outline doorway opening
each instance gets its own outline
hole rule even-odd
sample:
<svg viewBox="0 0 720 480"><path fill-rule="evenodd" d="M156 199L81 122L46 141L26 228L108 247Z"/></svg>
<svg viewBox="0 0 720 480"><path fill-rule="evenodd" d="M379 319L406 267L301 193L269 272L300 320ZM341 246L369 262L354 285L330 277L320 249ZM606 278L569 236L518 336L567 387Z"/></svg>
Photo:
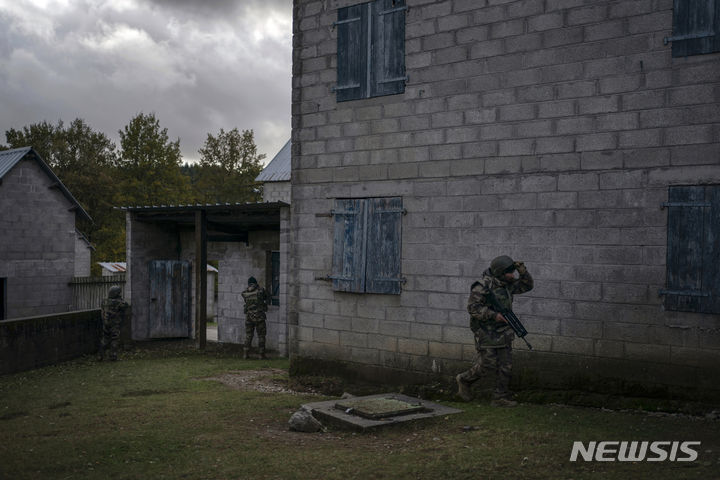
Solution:
<svg viewBox="0 0 720 480"><path fill-rule="evenodd" d="M218 299L219 260L208 260L207 265L207 312L206 335L207 341L214 342L218 342L218 331L219 327L218 323L220 316L217 311Z"/></svg>

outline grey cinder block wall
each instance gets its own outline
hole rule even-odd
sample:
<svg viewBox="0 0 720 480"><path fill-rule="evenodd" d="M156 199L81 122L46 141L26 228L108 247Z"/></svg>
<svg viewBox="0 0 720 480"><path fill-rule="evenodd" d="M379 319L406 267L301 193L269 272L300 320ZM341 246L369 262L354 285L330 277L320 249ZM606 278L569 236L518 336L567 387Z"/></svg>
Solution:
<svg viewBox="0 0 720 480"><path fill-rule="evenodd" d="M664 40L673 30L673 0L596 1L572 0L407 0L404 65L409 79L401 94L338 103L332 89L337 79L337 10L360 2L344 0L295 0L293 46L291 277L290 297L291 349L294 357L338 361L365 371L435 372L450 375L466 367L475 355L465 307L470 285L499 253L525 261L537 284L533 291L516 299L516 311L528 328L535 351L527 356L518 344L515 370L550 383L574 378L589 382L602 378L680 388L711 388L720 371L720 320L719 315L666 311L658 291L666 285L667 210L660 209L672 185L720 184L720 53L673 58ZM400 295L339 293L323 278L332 273L334 199L400 196L407 213L402 220L402 274L407 280Z"/></svg>
<svg viewBox="0 0 720 480"><path fill-rule="evenodd" d="M268 263L271 252L279 252L280 269L279 280L279 305L270 305L267 314L267 347L283 355L288 355L287 333L288 281L287 267L289 226L289 208L285 207L280 210L279 230L251 230L248 234L248 242L208 242L208 261L218 261L218 297L215 320L218 324L218 341L224 343L245 343L245 323L244 304L241 294L247 287L247 279L253 275L261 285L265 285L268 273ZM153 326L158 320L151 317L151 281L148 266L152 260L179 260L189 262L195 269L195 238L192 229L137 219L131 211L126 216L128 263L127 279L131 288L126 290L126 299L133 305L132 336L135 341L151 339ZM191 274L189 321L194 325L194 274ZM252 344L257 345L257 337Z"/></svg>
<svg viewBox="0 0 720 480"><path fill-rule="evenodd" d="M265 182L263 185L263 202L274 202L279 201L287 203L291 203L291 185L289 181L284 181L280 182Z"/></svg>
<svg viewBox="0 0 720 480"><path fill-rule="evenodd" d="M41 168L37 162L28 156L17 163L0 181L0 279L5 279L6 285L5 300L6 318L28 317L69 311L73 301L69 283L75 272L75 248L76 244L75 215L71 202L56 188L51 188L53 181Z"/></svg>

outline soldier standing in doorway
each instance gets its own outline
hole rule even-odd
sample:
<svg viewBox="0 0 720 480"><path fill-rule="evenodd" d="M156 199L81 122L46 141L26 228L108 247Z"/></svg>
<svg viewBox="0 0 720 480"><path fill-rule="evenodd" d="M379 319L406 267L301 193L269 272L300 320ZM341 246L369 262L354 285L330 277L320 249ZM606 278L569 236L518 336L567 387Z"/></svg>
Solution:
<svg viewBox="0 0 720 480"><path fill-rule="evenodd" d="M482 278L471 286L471 293L467 307L471 318L470 322L475 338L477 354L475 362L469 370L457 375L458 395L465 401L472 400L471 385L485 375L496 374L496 387L493 398L493 406L514 406L518 403L511 399L509 388L512 369L512 342L515 335L502 314L492 309L492 303L488 298L493 293L498 302L507 309L511 309L514 294L520 294L530 291L533 287L533 280L523 262L513 261L511 257L503 255L493 259L489 269L484 272ZM519 279L514 276L515 270L519 275Z"/></svg>
<svg viewBox="0 0 720 480"><path fill-rule="evenodd" d="M246 336L243 356L244 360L248 358L255 329L257 330L260 358L265 359L266 327L267 295L265 289L259 286L256 279L253 277L248 278L248 288L242 292L242 296L245 303L244 308L244 312L246 316L245 324L246 328Z"/></svg>
<svg viewBox="0 0 720 480"><path fill-rule="evenodd" d="M109 360L116 361L117 357L119 341L122 324L126 319L129 307L129 304L122 299L121 295L122 291L121 287L116 285L110 288L108 294L108 298L103 300L101 304L102 330L98 355L98 360L101 361L105 358L105 351L109 348Z"/></svg>

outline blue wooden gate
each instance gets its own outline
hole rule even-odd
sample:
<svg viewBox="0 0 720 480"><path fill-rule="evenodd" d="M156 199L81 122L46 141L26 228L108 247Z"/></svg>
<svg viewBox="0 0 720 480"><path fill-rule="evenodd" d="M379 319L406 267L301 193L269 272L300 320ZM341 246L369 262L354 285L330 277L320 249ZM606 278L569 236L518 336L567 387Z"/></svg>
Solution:
<svg viewBox="0 0 720 480"><path fill-rule="evenodd" d="M192 332L191 317L191 267L189 261L161 260L154 260L149 263L150 293L149 324L149 338L183 338L190 337Z"/></svg>

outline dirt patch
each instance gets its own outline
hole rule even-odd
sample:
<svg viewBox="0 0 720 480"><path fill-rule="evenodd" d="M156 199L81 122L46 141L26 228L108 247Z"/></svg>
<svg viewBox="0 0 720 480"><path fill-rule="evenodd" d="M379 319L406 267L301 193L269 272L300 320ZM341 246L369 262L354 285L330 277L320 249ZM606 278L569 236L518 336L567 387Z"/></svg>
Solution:
<svg viewBox="0 0 720 480"><path fill-rule="evenodd" d="M289 385L288 373L286 370L271 368L262 368L264 369L234 371L228 372L214 377L204 378L202 380L218 381L234 389L245 391L257 391L265 393L308 394L319 394L311 388L291 388Z"/></svg>

